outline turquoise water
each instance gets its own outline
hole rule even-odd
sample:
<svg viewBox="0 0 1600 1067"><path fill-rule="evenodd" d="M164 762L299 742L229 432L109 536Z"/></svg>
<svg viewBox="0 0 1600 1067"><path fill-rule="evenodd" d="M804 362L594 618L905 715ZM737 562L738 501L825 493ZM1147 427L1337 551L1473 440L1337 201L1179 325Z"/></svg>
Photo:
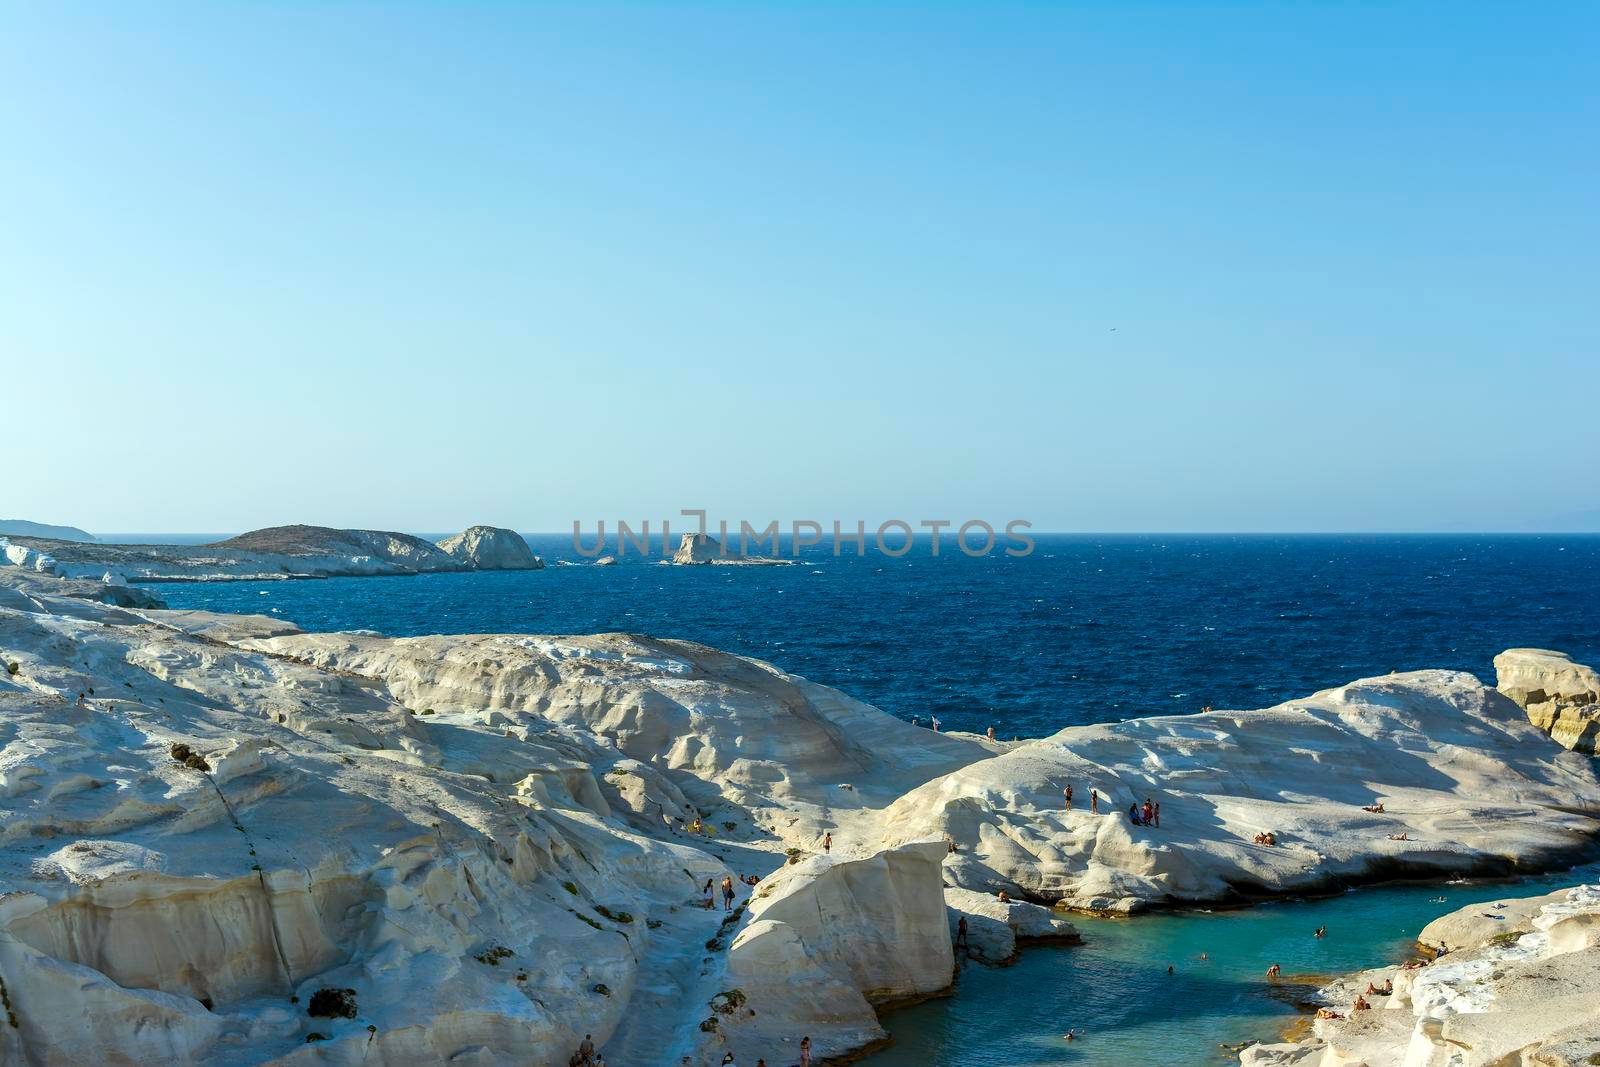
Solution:
<svg viewBox="0 0 1600 1067"><path fill-rule="evenodd" d="M1373 887L1325 899L1281 901L1238 910L1164 913L1124 919L1075 919L1085 942L1082 946L1041 945L1024 949L1020 962L1008 969L965 965L954 996L891 1012L883 1020L895 1044L865 1060L867 1067L1024 1067L1071 1064L1080 1067L1198 1067L1238 1061L1219 1044L1274 1040L1301 1014L1295 1003L1332 976L1407 959L1420 929L1438 916L1475 902L1539 893L1600 878L1600 864L1522 881ZM1274 961L1282 965L1283 979L1269 984L1263 974ZM1069 1044L1061 1038L1070 1026L1086 1032ZM1324 939L1312 935L1321 924L1329 929Z"/></svg>

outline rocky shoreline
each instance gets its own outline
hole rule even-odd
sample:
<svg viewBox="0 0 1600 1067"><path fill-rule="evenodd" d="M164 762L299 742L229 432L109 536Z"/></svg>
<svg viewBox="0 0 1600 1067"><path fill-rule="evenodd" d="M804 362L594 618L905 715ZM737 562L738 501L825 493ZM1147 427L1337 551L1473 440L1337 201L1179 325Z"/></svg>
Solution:
<svg viewBox="0 0 1600 1067"><path fill-rule="evenodd" d="M1513 700L1460 672L1428 671L1363 680L1266 710L1130 720L1013 744L927 731L769 665L691 643L616 633L590 636L306 634L282 620L104 603L102 584L0 566L0 972L12 1021L0 1024L0 1061L42 1065L127 1061L232 1064L562 1064L587 1032L616 1064L739 1061L793 1064L800 1036L810 1035L819 1061L855 1055L885 1040L878 1009L950 989L959 921L966 917L970 958L1003 965L1027 939L1076 936L1064 913L1025 900L1116 912L1293 892L1410 869L1438 876L1503 865L1557 865L1591 849L1600 829L1600 782L1592 758L1559 747ZM1163 826L1133 826L1126 808L1151 796L1165 805ZM701 906L726 876L738 907Z"/></svg>
<svg viewBox="0 0 1600 1067"><path fill-rule="evenodd" d="M1319 1008L1306 1034L1279 1043L1252 1045L1239 1054L1243 1067L1480 1067L1515 1063L1531 1067L1580 1067L1600 1061L1600 885L1580 885L1535 897L1512 898L1467 906L1429 923L1417 937L1426 960L1354 973L1323 986L1312 999Z"/></svg>

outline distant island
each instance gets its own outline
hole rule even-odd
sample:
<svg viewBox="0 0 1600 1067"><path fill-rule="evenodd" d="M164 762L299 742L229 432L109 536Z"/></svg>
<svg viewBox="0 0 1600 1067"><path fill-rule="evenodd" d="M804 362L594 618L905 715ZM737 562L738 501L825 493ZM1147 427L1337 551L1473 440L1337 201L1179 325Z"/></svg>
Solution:
<svg viewBox="0 0 1600 1067"><path fill-rule="evenodd" d="M41 536L10 536L6 555L13 565L66 578L101 578L129 582L168 582L321 578L341 576L385 576L484 570L537 570L545 565L517 532L502 528L478 525L436 543L402 532L290 525L256 530L218 542L199 545L112 544Z"/></svg>
<svg viewBox="0 0 1600 1067"><path fill-rule="evenodd" d="M20 536L51 539L72 542L96 542L96 538L87 532L76 527L40 523L19 519L0 520L0 536Z"/></svg>

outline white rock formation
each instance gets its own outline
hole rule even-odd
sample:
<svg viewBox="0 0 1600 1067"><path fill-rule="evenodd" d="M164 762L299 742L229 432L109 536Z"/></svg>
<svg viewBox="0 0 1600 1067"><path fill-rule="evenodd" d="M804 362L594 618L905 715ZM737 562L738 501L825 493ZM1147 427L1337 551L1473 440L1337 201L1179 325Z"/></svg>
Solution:
<svg viewBox="0 0 1600 1067"><path fill-rule="evenodd" d="M60 573L60 569L53 556L25 545L9 543L6 539L0 537L0 555L8 565L43 574L56 575Z"/></svg>
<svg viewBox="0 0 1600 1067"><path fill-rule="evenodd" d="M748 556L738 549L724 544L708 534L683 534L678 548L670 562L680 565L731 565L744 566L789 565L795 560L773 557Z"/></svg>
<svg viewBox="0 0 1600 1067"><path fill-rule="evenodd" d="M1155 717L1069 729L966 767L908 793L881 817L882 844L950 835L960 850L946 862L946 879L959 886L1100 910L1133 910L1151 903L1229 899L1243 895L1294 892L1364 880L1536 866L1584 851L1600 829L1600 781L1594 760L1555 747L1511 700L1462 672L1426 671L1360 681L1262 711ZM1148 798L1162 806L1160 828L1132 825L1127 808ZM1062 789L1071 783L1075 791L1074 811L1062 811ZM1100 795L1100 815L1088 811L1091 789ZM1275 834L1276 846L1254 843L1257 833ZM1382 813L1362 810L1381 801Z"/></svg>
<svg viewBox="0 0 1600 1067"><path fill-rule="evenodd" d="M455 560L475 570L530 570L543 568L543 561L532 552L524 539L513 530L480 525L471 527L459 534L437 542L438 547Z"/></svg>
<svg viewBox="0 0 1600 1067"><path fill-rule="evenodd" d="M19 669L0 673L0 973L14 1026L0 1021L0 1062L45 1067L91 1063L336 1064L562 1064L583 1034L592 1032L618 1063L656 1063L761 1038L762 1029L700 1030L717 992L734 987L749 952L729 950L751 922L698 908L700 885L729 871L782 871L757 907L764 930L790 930L799 941L782 955L793 974L825 978L842 1014L805 1017L818 1051L846 1052L875 1027L869 1004L949 984L949 952L936 847L913 846L883 855L840 841L831 859L787 864L783 849L813 846L835 803L889 796L873 779L923 780L965 761L969 745L947 741L927 750L904 743L922 732L849 699L766 666L681 643L644 644L628 638L463 637L404 643L375 637L281 636L278 620L118 608L59 595L77 585L13 570L0 572L0 656ZM791 1007L791 984L751 982L746 1010L777 1036ZM352 990L352 1017L310 1017L320 990ZM880 934L839 921L819 928L818 907L856 913Z"/></svg>
<svg viewBox="0 0 1600 1067"><path fill-rule="evenodd" d="M707 534L683 534L672 562L680 565L695 564L708 564L718 559L732 558L732 553L727 552L719 541Z"/></svg>
<svg viewBox="0 0 1600 1067"><path fill-rule="evenodd" d="M1600 673L1588 666L1576 663L1564 653L1541 649L1517 648L1502 653L1494 659L1498 688L1525 709L1531 721L1565 747L1594 755L1600 740Z"/></svg>
<svg viewBox="0 0 1600 1067"><path fill-rule="evenodd" d="M1019 944L1031 941L1052 941L1071 942L1079 940L1076 929L1070 921L1054 910L1024 901L1000 901L996 895L949 887L944 892L948 915L949 930L953 944L958 937L960 919L967 919L967 957L986 963L1001 965L1013 962L1017 958Z"/></svg>
<svg viewBox="0 0 1600 1067"><path fill-rule="evenodd" d="M749 907L749 921L731 945L726 977L729 989L739 993L710 1003L722 1041L740 1060L753 1063L759 1055L784 1064L770 1052L790 1044L790 1057L800 1036L809 1035L818 1060L874 1044L885 1039L873 1006L927 996L951 985L953 959L939 874L944 845L934 842L907 846L853 861L820 856L781 870L758 886ZM731 1002L785 1005L782 1012L717 1011Z"/></svg>
<svg viewBox="0 0 1600 1067"><path fill-rule="evenodd" d="M1474 905L1429 925L1420 940L1450 941L1453 950L1424 967L1386 970L1394 985L1392 995L1367 997L1371 1010L1351 1010L1355 993L1365 989L1364 980L1383 979L1373 971L1326 987L1320 996L1339 1017L1316 1019L1311 1037L1299 1042L1251 1046L1239 1058L1248 1067L1467 1067L1576 1067L1600 1059L1600 885L1586 885L1527 900ZM1506 916L1502 921L1484 917L1498 912Z"/></svg>

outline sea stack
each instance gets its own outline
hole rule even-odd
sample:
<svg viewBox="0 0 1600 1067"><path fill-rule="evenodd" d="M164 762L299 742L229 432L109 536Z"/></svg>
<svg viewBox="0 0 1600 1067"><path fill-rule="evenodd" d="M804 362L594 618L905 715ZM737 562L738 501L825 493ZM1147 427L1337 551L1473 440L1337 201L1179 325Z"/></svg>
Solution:
<svg viewBox="0 0 1600 1067"><path fill-rule="evenodd" d="M709 564L718 559L726 558L726 554L721 543L707 533L683 534L680 543L672 561L675 564L685 565L692 564Z"/></svg>
<svg viewBox="0 0 1600 1067"><path fill-rule="evenodd" d="M456 535L437 542L438 547L458 562L476 570L530 570L543 568L543 561L531 551L525 540L513 530L481 525L475 525Z"/></svg>

